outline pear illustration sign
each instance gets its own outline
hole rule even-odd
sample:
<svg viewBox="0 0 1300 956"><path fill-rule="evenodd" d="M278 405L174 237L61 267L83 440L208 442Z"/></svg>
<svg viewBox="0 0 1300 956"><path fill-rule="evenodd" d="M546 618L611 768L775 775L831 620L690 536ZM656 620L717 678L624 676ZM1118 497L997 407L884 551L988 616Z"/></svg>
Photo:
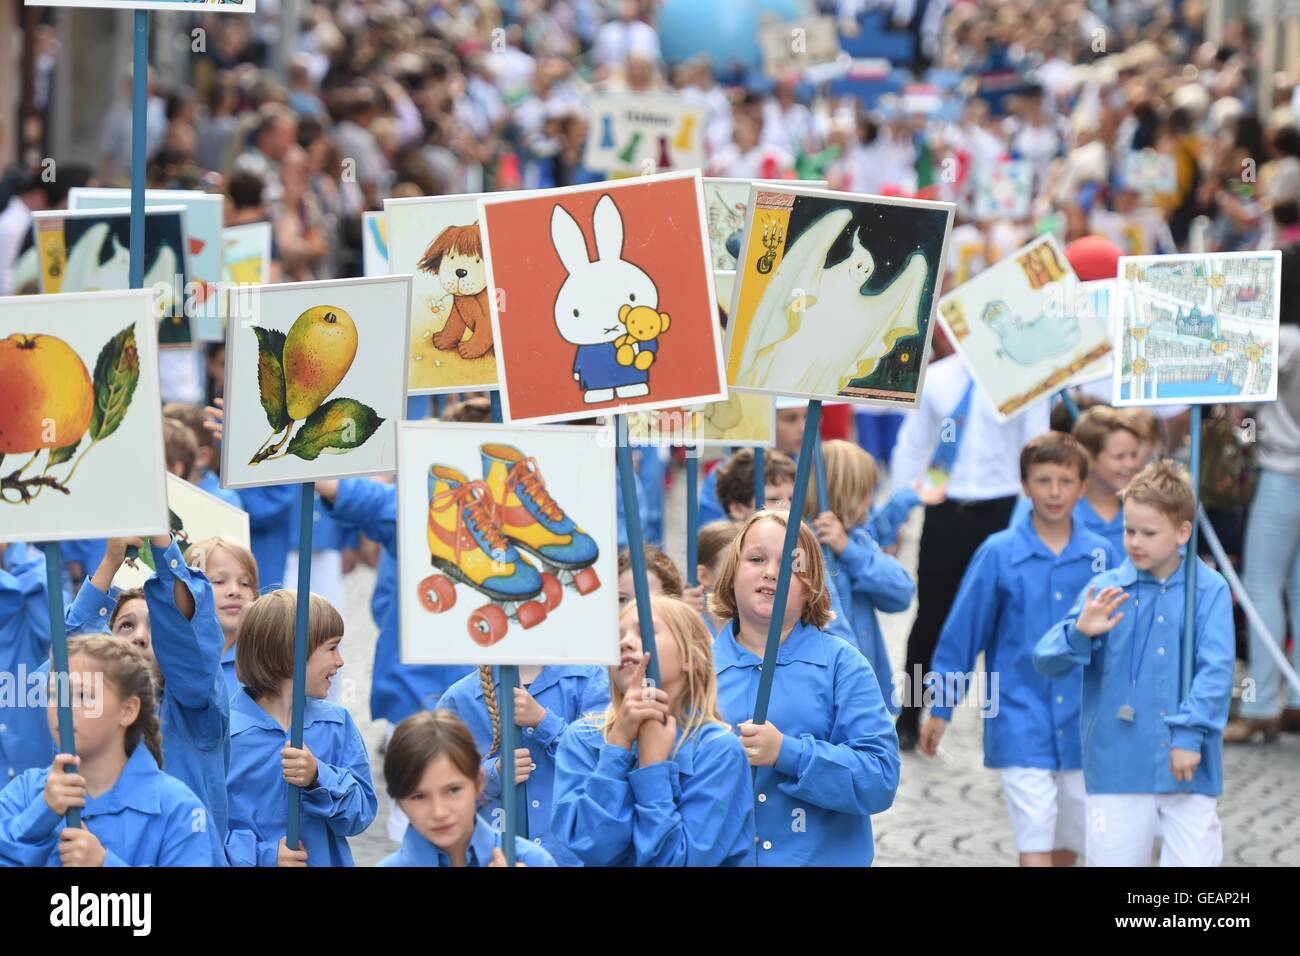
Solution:
<svg viewBox="0 0 1300 956"><path fill-rule="evenodd" d="M31 542L161 533L168 529L159 392L154 292L147 290L0 298L0 542Z"/></svg>
<svg viewBox="0 0 1300 956"><path fill-rule="evenodd" d="M399 465L397 478L399 595L402 664L617 664L617 538L615 508L614 436L611 429L591 426L520 426L404 421L399 427Z"/></svg>
<svg viewBox="0 0 1300 956"><path fill-rule="evenodd" d="M404 275L236 288L231 290L231 319L227 332L226 397L226 433L223 445L223 472L225 487L246 487L392 472L396 466L395 423L405 411L405 370L395 375L392 358L405 348L409 315L410 276Z"/></svg>

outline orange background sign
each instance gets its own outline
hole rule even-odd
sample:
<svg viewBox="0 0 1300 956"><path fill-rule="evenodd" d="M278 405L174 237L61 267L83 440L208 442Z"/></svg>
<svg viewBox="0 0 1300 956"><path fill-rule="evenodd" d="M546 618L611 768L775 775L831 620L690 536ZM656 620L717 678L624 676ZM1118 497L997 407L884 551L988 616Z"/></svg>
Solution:
<svg viewBox="0 0 1300 956"><path fill-rule="evenodd" d="M618 407L645 408L712 400L721 396L723 385L718 334L708 254L702 223L699 178L685 176L664 180L657 177L606 184L579 192L558 192L483 204L483 221L498 323L497 346L504 373L503 384L510 420L556 420L585 417ZM597 203L605 195L612 196L624 223L622 258L648 274L658 291L657 311L670 315L670 326L658 339L656 358L648 373L648 396L588 404L573 371L578 346L564 339L558 331L554 313L556 297L568 274L551 240L552 211L558 204L576 220L586 242L588 259L596 258L593 217ZM621 301L609 298L606 326L617 326Z"/></svg>

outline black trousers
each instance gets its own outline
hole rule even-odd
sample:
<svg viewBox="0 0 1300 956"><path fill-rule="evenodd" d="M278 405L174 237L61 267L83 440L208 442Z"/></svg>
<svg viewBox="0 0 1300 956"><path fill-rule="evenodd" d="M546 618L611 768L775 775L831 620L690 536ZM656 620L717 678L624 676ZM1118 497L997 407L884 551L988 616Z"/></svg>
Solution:
<svg viewBox="0 0 1300 956"><path fill-rule="evenodd" d="M908 641L905 670L907 682L898 724L914 731L919 727L922 693L916 677L918 668L923 675L928 669L948 612L957 594L963 576L975 552L987 537L1007 527L1017 499L1010 497L966 502L951 500L927 507L919 548L917 579L918 610Z"/></svg>

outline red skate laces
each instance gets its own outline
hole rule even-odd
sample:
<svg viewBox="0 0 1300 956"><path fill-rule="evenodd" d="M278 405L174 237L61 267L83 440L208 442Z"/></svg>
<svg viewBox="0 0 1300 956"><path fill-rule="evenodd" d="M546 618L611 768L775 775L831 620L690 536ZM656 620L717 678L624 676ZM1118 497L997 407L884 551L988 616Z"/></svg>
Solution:
<svg viewBox="0 0 1300 956"><path fill-rule="evenodd" d="M431 500L431 508L439 513L450 507L456 507L457 521L455 533L455 557L458 562L465 545L465 527L482 535L490 552L503 552L510 546L494 514L494 505L490 490L483 480L475 479L434 495Z"/></svg>
<svg viewBox="0 0 1300 956"><path fill-rule="evenodd" d="M543 516L549 520L558 522L563 519L564 513L547 491L535 458L527 457L518 461L512 468L506 480L505 489L506 496L512 491L516 491L533 502Z"/></svg>

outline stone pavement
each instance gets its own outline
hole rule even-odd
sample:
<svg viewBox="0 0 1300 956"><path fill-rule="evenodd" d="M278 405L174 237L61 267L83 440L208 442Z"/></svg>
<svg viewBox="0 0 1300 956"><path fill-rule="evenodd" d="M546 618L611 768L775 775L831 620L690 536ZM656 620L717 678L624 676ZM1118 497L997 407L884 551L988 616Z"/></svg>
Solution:
<svg viewBox="0 0 1300 956"><path fill-rule="evenodd" d="M900 786L894 806L873 819L876 844L875 866L985 866L1014 865L1016 858L996 772L983 768L980 718L975 708L960 707L935 760L914 753L904 755ZM1225 793L1218 805L1224 833L1224 864L1230 866L1300 866L1300 735L1286 734L1274 745L1255 744L1225 748ZM386 725L369 720L368 699L376 629L368 610L375 572L362 566L345 578L347 632L341 649L346 662L340 689L369 746L380 805L379 817L366 833L350 841L358 866L372 865L395 848L385 832L389 800L383 791L381 745ZM679 473L665 501L666 550L680 566L684 559L684 476ZM887 646L896 667L901 665L914 610L881 617ZM906 529L900 560L914 570L921 518L919 509Z"/></svg>

